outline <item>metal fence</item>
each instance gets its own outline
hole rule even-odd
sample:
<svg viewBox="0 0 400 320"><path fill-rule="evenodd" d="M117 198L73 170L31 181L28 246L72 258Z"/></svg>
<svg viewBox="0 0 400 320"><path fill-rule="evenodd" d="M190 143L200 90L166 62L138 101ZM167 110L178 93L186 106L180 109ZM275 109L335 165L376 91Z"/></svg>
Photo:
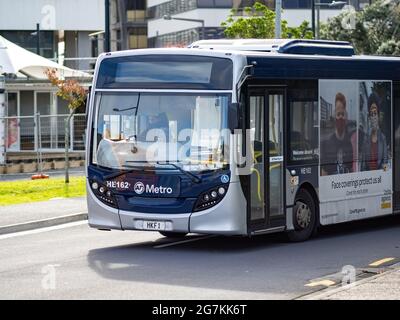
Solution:
<svg viewBox="0 0 400 320"><path fill-rule="evenodd" d="M33 116L12 116L0 118L0 121L4 121L5 145L5 152L41 151L46 152L61 151L65 151L65 122L69 115L68 114L56 115L43 115L37 114ZM85 145L86 123L85 114L74 114L71 119L70 124L69 151L81 151L85 150Z"/></svg>

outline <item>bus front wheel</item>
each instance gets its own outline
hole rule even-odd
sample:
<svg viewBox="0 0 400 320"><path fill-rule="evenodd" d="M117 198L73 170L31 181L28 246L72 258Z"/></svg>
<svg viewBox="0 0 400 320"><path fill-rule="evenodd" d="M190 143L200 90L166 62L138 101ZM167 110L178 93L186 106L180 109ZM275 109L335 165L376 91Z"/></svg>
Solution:
<svg viewBox="0 0 400 320"><path fill-rule="evenodd" d="M188 234L186 233L175 232L165 231L159 231L159 233L165 237L170 238L181 238L186 236Z"/></svg>
<svg viewBox="0 0 400 320"><path fill-rule="evenodd" d="M294 230L288 232L288 237L290 241L297 242L304 241L311 237L316 229L317 221L317 217L316 202L311 194L305 189L300 189L295 199L295 204L293 208L293 220Z"/></svg>

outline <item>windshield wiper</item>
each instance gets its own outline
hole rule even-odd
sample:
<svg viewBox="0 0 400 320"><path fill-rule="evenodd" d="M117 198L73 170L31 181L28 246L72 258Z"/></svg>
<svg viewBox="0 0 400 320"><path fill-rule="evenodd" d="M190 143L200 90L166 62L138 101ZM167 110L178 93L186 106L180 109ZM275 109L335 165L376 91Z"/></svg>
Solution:
<svg viewBox="0 0 400 320"><path fill-rule="evenodd" d="M115 178L124 174L131 173L136 171L139 170L143 171L146 167L147 166L141 166L125 165L126 168L130 168L129 169L123 170L122 169L118 172L110 174L104 177L105 180ZM133 162L144 163L148 163L145 161L125 161L128 162ZM154 170L153 167L152 170Z"/></svg>
<svg viewBox="0 0 400 320"><path fill-rule="evenodd" d="M159 165L165 165L163 166L169 165L180 171L182 173L188 176L192 181L196 183L200 183L202 182L201 178L190 172L183 170L182 168L175 164L171 162L163 162L157 161L156 163Z"/></svg>
<svg viewBox="0 0 400 320"><path fill-rule="evenodd" d="M138 166L139 167L134 166L131 166L127 167L132 169L127 170L121 170L118 172L110 174L104 177L105 180L111 179L115 178L124 174L131 173L141 169L142 171L142 168Z"/></svg>
<svg viewBox="0 0 400 320"><path fill-rule="evenodd" d="M188 176L193 182L197 183L201 183L202 179L194 174L190 172L183 170L182 168L175 164L170 162L162 162L158 161L155 163L161 166L168 166L168 165L173 167L182 173ZM122 170L118 172L114 173L111 174L104 177L105 180L110 179L112 179L122 175L125 174L137 171L138 170L143 170L147 167L145 166L132 166L130 165L125 167L130 168L129 170ZM142 162L140 161L126 161L126 163L133 162ZM153 171L156 168L152 168Z"/></svg>

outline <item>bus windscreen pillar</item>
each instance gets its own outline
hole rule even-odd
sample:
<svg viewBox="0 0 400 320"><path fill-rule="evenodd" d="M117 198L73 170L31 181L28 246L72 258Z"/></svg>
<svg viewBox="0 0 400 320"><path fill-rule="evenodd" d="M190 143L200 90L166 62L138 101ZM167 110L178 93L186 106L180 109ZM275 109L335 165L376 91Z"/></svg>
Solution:
<svg viewBox="0 0 400 320"><path fill-rule="evenodd" d="M5 99L5 81L4 76L0 76L0 165L6 164L5 163L5 145L6 141L5 132L5 118L6 114L5 112L6 108Z"/></svg>

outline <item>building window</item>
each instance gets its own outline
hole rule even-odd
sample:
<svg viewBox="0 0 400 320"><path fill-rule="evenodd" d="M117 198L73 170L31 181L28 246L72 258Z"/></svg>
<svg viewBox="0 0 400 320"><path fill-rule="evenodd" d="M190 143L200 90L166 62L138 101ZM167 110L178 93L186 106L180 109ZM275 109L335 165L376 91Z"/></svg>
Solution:
<svg viewBox="0 0 400 320"><path fill-rule="evenodd" d="M149 38L149 47L185 47L192 43L200 39L220 39L224 38L224 28L220 27L204 27L204 37L201 37L202 28L194 28L172 33L162 35L155 37Z"/></svg>
<svg viewBox="0 0 400 320"><path fill-rule="evenodd" d="M20 150L35 150L35 136L33 128L34 128L34 91L20 91L20 116L30 116L21 118L19 123L20 131Z"/></svg>
<svg viewBox="0 0 400 320"><path fill-rule="evenodd" d="M143 27L140 27L136 28L130 28L129 31L129 49L135 49L146 48L148 47L147 42L147 28Z"/></svg>
<svg viewBox="0 0 400 320"><path fill-rule="evenodd" d="M141 21L145 20L145 11L143 10L128 10L127 13L127 20L128 22L139 21L137 20Z"/></svg>
<svg viewBox="0 0 400 320"><path fill-rule="evenodd" d="M150 19L153 18L157 19L161 18L165 15L172 15L193 10L197 8L197 0L173 0L171 1L162 3L158 5L149 8L148 11L148 16Z"/></svg>
<svg viewBox="0 0 400 320"><path fill-rule="evenodd" d="M292 101L290 104L291 115L290 120L290 161L311 161L317 159L318 151L318 116L317 110L318 106L317 102L311 101Z"/></svg>
<svg viewBox="0 0 400 320"><path fill-rule="evenodd" d="M285 9L311 9L311 6L312 0L283 0L282 3L282 7ZM321 0L317 2L323 3L324 1L325 0ZM329 2L333 2L330 0L329 0Z"/></svg>
<svg viewBox="0 0 400 320"><path fill-rule="evenodd" d="M7 99L7 116L11 117L12 116L18 116L18 93L16 92L8 92Z"/></svg>
<svg viewBox="0 0 400 320"><path fill-rule="evenodd" d="M144 21L146 17L146 1L128 0L126 2L127 17L127 21L129 22L140 21Z"/></svg>
<svg viewBox="0 0 400 320"><path fill-rule="evenodd" d="M254 5L257 2L264 4L264 5L273 10L275 9L275 0L237 0L233 0L233 7L235 8L239 8L250 7Z"/></svg>
<svg viewBox="0 0 400 320"><path fill-rule="evenodd" d="M171 33L163 35L149 39L151 47L185 47L189 44L198 40L199 40L199 31L196 27L192 29L189 29L178 32Z"/></svg>
<svg viewBox="0 0 400 320"><path fill-rule="evenodd" d="M319 146L318 142L319 132L318 102L317 99L318 90L315 82L307 82L301 83L295 80L289 90L289 160L292 162L302 161L318 162Z"/></svg>
<svg viewBox="0 0 400 320"><path fill-rule="evenodd" d="M233 6L234 0L197 0L197 7L200 8L232 8Z"/></svg>
<svg viewBox="0 0 400 320"><path fill-rule="evenodd" d="M36 34L33 34L35 30L30 31L0 31L0 35L19 46L34 53L37 53L37 38ZM40 55L46 58L53 58L57 57L57 51L56 46L55 35L54 31L40 31Z"/></svg>

